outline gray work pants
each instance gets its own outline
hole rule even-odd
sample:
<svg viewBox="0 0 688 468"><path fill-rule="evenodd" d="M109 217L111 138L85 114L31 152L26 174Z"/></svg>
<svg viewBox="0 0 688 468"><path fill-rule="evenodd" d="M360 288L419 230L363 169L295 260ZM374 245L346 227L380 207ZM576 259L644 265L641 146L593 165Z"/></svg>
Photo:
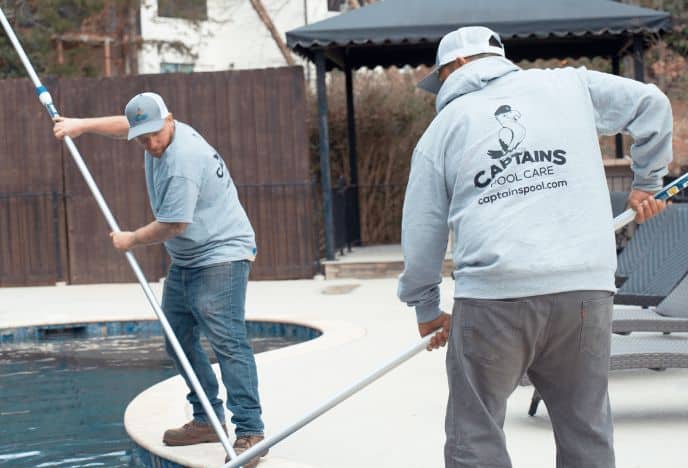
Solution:
<svg viewBox="0 0 688 468"><path fill-rule="evenodd" d="M446 432L445 459L446 468L508 468L512 466L506 447L503 429L507 399L515 389L525 372L545 402L552 422L557 450L556 468L614 468L612 420L608 396L608 375L611 336L612 294L604 291L574 291L557 294L502 300L456 299L446 361L449 385L449 395L445 425Z"/></svg>

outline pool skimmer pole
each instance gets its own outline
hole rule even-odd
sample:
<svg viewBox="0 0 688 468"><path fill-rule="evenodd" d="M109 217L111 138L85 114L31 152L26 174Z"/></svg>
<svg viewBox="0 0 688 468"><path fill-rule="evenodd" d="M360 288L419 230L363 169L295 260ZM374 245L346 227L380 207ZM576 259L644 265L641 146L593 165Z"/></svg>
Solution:
<svg viewBox="0 0 688 468"><path fill-rule="evenodd" d="M195 392L199 398L213 428L218 435L225 450L232 460L237 456L197 377L179 343L133 254L128 250L125 255L161 325L181 364ZM35 87L39 100L46 109L51 118L57 118L59 114L46 87L42 85L31 63L1 8L0 9L0 22L21 60L27 72ZM120 230L111 212L72 139L66 135L64 141L74 161L79 169L109 226L113 232L119 232Z"/></svg>
<svg viewBox="0 0 688 468"><path fill-rule="evenodd" d="M402 354L375 370L362 379L346 388L317 407L297 421L275 434L253 446L231 461L223 466L223 468L235 468L275 445L362 389L412 357L427 348L433 333L425 337ZM667 200L688 187L688 173L681 176L657 192L654 197L660 200ZM630 223L634 218L636 213L633 209L628 209L613 219L614 231L615 231Z"/></svg>
<svg viewBox="0 0 688 468"><path fill-rule="evenodd" d="M223 466L227 468L237 468L262 452L283 440L329 410L397 367L426 348L434 334L428 335L410 348L329 399L305 416L276 434L256 444L237 457L212 407L179 343L132 253L126 252L126 257L161 325L187 375L226 451L230 455L231 461ZM46 108L51 118L59 116L48 91L41 83L1 8L0 9L0 21L33 82L40 101ZM112 232L118 232L119 228L89 171L71 138L67 136L63 139L107 221ZM655 194L656 199L667 200L688 186L688 174L685 174ZM614 231L618 230L633 220L636 212L629 209L614 219Z"/></svg>
<svg viewBox="0 0 688 468"><path fill-rule="evenodd" d="M664 187L659 191L655 193L654 197L655 199L665 201L677 194L688 186L688 173L686 173L676 179ZM628 224L634 219L636 214L635 211L630 208L614 218L614 231L616 231Z"/></svg>
<svg viewBox="0 0 688 468"><path fill-rule="evenodd" d="M301 418L279 432L259 442L241 454L235 459L224 465L223 468L238 468L240 463L244 463L278 443L300 429L340 403L366 387L423 350L427 348L434 333L426 336L407 350L370 373L365 377L341 391Z"/></svg>

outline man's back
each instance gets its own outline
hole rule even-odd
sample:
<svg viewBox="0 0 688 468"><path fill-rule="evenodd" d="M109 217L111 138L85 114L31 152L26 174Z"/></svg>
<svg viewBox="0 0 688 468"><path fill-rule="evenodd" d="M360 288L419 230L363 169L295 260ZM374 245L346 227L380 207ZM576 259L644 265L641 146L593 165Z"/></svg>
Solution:
<svg viewBox="0 0 688 468"><path fill-rule="evenodd" d="M448 78L438 96L439 113L418 145L415 158L426 159L442 176L449 200L448 219L456 238L454 249L456 297L491 298L528 296L580 289L614 290L613 275L616 266L610 208L595 123L595 115L589 92L578 70L570 69L521 71L506 59L494 57L469 63Z"/></svg>
<svg viewBox="0 0 688 468"><path fill-rule="evenodd" d="M415 308L420 336L432 335L429 350L448 344L447 371L449 390L446 421L445 466L449 468L480 466L512 468L503 430L507 399L526 372L547 403L557 444L557 468L614 468L613 427L607 390L615 255L611 212L597 134L631 133L634 180L630 201L639 222L664 208L652 198L671 159L671 107L666 97L653 86L583 69L524 71L505 58L499 35L484 26L458 28L443 37L438 47L435 67L418 86L436 95L438 113L414 151L404 205L402 232L405 268L399 282L398 297ZM450 226L454 231L455 292L451 316L440 309L441 266Z"/></svg>

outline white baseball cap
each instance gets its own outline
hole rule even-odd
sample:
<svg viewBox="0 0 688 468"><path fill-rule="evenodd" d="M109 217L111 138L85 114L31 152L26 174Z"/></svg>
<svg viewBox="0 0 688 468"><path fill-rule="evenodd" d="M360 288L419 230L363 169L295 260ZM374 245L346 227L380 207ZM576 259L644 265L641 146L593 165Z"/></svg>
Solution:
<svg viewBox="0 0 688 468"><path fill-rule="evenodd" d="M418 83L418 87L433 94L437 94L443 84L439 79L439 69L459 57L469 57L475 55L486 53L490 53L497 54L501 56L505 55L503 46L499 35L487 27L479 26L461 27L445 35L441 40L438 47L436 59L436 64L432 71ZM494 39L500 46L490 45L490 39Z"/></svg>
<svg viewBox="0 0 688 468"><path fill-rule="evenodd" d="M144 92L133 97L125 107L125 115L129 123L128 139L131 140L141 135L156 132L162 129L164 125L165 119L170 113L160 95L150 92Z"/></svg>

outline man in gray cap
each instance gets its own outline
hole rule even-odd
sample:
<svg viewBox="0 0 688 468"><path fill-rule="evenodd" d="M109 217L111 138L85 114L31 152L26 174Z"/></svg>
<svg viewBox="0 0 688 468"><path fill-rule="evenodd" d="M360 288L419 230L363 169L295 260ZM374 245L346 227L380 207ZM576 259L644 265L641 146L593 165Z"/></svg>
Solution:
<svg viewBox="0 0 688 468"><path fill-rule="evenodd" d="M212 405L220 421L224 422L223 402L218 396L218 382L200 342L200 332L206 335L216 355L227 392L227 405L236 428L235 450L239 454L264 438L255 361L247 336L244 320L244 308L249 271L256 254L254 232L247 216L239 201L236 187L222 158L193 128L174 119L159 94L147 92L133 97L126 106L124 116L77 119L56 118L54 133L57 138L76 137L84 133L95 133L112 137L134 139L144 147L146 184L155 221L136 230L110 233L114 247L125 252L137 246L163 242L172 260L164 288L162 308ZM220 441L168 342L167 350L189 385L190 392L187 397L193 408L193 420L179 428L167 430L162 438L165 444L174 446ZM259 461L256 457L244 467L255 466Z"/></svg>
<svg viewBox="0 0 688 468"><path fill-rule="evenodd" d="M434 349L449 343L446 360L449 388L446 422L445 464L449 468L511 468L503 428L507 399L526 373L546 403L555 433L558 468L611 468L615 464L608 388L611 324L616 258L610 201L597 134L629 133L636 141L631 148L634 178L628 204L637 211L636 221L643 222L665 207L651 195L659 188L672 156L672 113L669 101L655 86L585 69L522 70L506 58L499 35L484 27L464 27L445 35L439 44L435 69L418 86L436 95L437 114L414 150L403 211L402 234L405 268L399 282L398 296L416 311L420 336L435 333L428 348ZM440 310L441 267L446 250L450 228L453 232L454 304L452 316Z"/></svg>

